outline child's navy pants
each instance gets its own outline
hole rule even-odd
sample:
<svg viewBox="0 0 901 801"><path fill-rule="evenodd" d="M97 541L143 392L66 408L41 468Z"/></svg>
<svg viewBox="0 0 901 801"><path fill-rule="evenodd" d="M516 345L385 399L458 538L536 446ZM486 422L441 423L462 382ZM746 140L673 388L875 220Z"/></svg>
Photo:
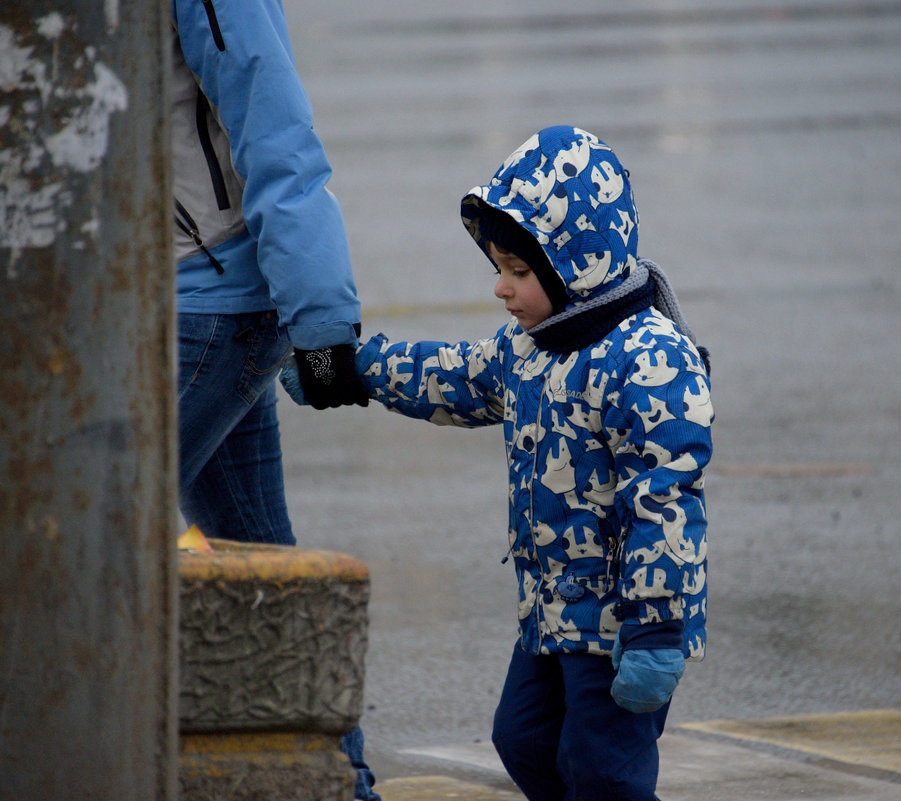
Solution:
<svg viewBox="0 0 901 801"><path fill-rule="evenodd" d="M669 703L655 713L635 714L620 708L609 695L614 672L610 658L591 654L530 655L516 644L495 718L492 740L508 773L530 801L654 801L658 770L657 741L663 730Z"/></svg>

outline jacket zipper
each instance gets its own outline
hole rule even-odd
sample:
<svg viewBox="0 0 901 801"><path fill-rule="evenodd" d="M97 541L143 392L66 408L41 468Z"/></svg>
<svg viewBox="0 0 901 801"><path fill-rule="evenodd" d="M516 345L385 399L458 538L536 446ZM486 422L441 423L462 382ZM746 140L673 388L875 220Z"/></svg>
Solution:
<svg viewBox="0 0 901 801"><path fill-rule="evenodd" d="M176 210L175 219L176 225L191 238L194 243L207 257L212 265L221 276L224 272L224 267L206 247L201 238L195 221L181 203L175 198L175 206Z"/></svg>
<svg viewBox="0 0 901 801"><path fill-rule="evenodd" d="M539 573L542 573L541 565L534 533L534 484L537 479L537 464L539 449L539 434L541 427L542 408L549 376L545 374L541 392L539 396L538 411L536 418L535 443L535 452L533 458L532 476L530 483L530 528L533 550L538 566ZM538 633L538 646L540 651L544 638L539 618L540 604L540 594L536 598L535 612L536 622L536 629Z"/></svg>
<svg viewBox="0 0 901 801"><path fill-rule="evenodd" d="M606 563L606 570L604 584L604 591L609 592L613 590L615 585L612 575L613 561L617 558L618 544L614 536L609 536L607 543L607 552L605 557Z"/></svg>
<svg viewBox="0 0 901 801"><path fill-rule="evenodd" d="M501 564L506 564L513 551L515 545L516 537L514 534L514 542L510 543L505 555L501 560ZM522 375L519 376L519 381L516 392L516 399L517 415L519 412L519 400L518 396L522 381ZM531 526L531 517L532 513L531 494L530 496L530 528ZM534 463L533 465L533 473L534 471ZM533 538L533 544L534 542L534 536Z"/></svg>
<svg viewBox="0 0 901 801"><path fill-rule="evenodd" d="M225 45L212 0L202 0L204 8L206 12L211 30L214 42L219 52L225 52Z"/></svg>
<svg viewBox="0 0 901 801"><path fill-rule="evenodd" d="M230 203L223 173L213 146L209 131L208 120L209 104L204 94L198 89L195 113L198 137L207 163L214 192L219 210L225 210L230 208Z"/></svg>

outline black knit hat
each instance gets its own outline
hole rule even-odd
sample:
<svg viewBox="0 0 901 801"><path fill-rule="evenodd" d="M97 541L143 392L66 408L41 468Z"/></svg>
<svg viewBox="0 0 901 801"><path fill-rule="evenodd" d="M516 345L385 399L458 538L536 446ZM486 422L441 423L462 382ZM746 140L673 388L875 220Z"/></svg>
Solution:
<svg viewBox="0 0 901 801"><path fill-rule="evenodd" d="M548 297L556 314L568 304L569 300L563 280L553 268L544 250L535 238L508 214L486 205L480 203L481 213L479 221L479 231L483 240L482 245L487 254L487 242L492 242L498 247L509 251L526 263L535 274Z"/></svg>

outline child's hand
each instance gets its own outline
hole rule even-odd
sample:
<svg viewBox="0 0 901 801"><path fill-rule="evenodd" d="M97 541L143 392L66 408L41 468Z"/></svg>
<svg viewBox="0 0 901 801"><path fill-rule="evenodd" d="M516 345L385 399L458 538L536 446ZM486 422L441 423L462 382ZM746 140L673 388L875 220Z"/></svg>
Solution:
<svg viewBox="0 0 901 801"><path fill-rule="evenodd" d="M619 635L615 641L612 655L613 667L617 672L611 687L611 695L617 704L628 711L638 714L656 711L670 700L684 669L684 657L681 650L672 648L656 648L624 650Z"/></svg>
<svg viewBox="0 0 901 801"><path fill-rule="evenodd" d="M280 381L290 398L296 403L301 406L308 405L301 388L299 375L295 359L289 358L286 362L279 376Z"/></svg>

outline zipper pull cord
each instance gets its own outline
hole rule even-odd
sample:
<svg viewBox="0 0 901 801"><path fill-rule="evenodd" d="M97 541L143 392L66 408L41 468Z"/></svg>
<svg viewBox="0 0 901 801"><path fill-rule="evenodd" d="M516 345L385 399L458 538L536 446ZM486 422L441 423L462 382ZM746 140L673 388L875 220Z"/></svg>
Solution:
<svg viewBox="0 0 901 801"><path fill-rule="evenodd" d="M175 222L180 229L191 238L194 243L206 256L219 275L223 274L225 270L221 263L212 254L207 248L203 242L199 234L196 223L181 203L177 200L175 200L176 211ZM179 218L179 214L183 216L186 223Z"/></svg>
<svg viewBox="0 0 901 801"><path fill-rule="evenodd" d="M605 589L608 591L613 589L612 582L611 571L617 548L617 540L612 536L608 538L607 547L607 552L605 558L607 563L606 567L605 582Z"/></svg>

